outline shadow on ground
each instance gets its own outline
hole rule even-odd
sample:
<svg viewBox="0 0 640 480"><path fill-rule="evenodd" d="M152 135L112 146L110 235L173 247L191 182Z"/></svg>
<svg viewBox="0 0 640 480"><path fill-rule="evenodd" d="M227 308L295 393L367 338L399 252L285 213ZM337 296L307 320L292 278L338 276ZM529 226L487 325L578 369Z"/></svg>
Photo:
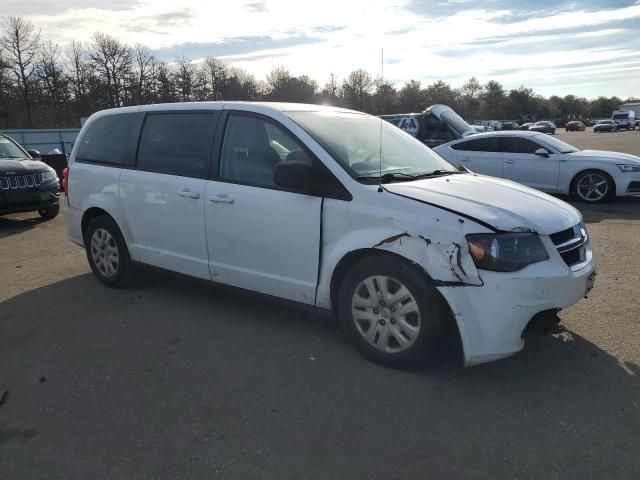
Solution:
<svg viewBox="0 0 640 480"><path fill-rule="evenodd" d="M0 388L10 391L0 410L0 475L4 478L390 478L634 478L640 466L640 388L638 364L625 364L569 330L554 336L528 336L526 350L509 359L468 369L442 365L406 372L381 368L362 359L341 335L335 321L259 299L254 296L173 275L148 271L131 289L115 290L102 287L91 275L83 275L20 295L0 304Z"/></svg>
<svg viewBox="0 0 640 480"><path fill-rule="evenodd" d="M0 239L25 232L34 228L39 224L45 222L36 212L34 217L32 213L25 213L18 216L14 215L10 217L0 216Z"/></svg>
<svg viewBox="0 0 640 480"><path fill-rule="evenodd" d="M593 205L581 202L570 202L574 207L580 210L584 218L587 223L596 223L605 220L640 220L640 198L630 197L623 197L600 204ZM564 198L565 202L568 199Z"/></svg>

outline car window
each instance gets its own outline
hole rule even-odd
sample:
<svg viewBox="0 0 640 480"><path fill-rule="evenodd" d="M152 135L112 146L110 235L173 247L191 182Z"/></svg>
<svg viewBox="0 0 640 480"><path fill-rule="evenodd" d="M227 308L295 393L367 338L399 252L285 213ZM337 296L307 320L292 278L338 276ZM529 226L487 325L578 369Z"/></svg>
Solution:
<svg viewBox="0 0 640 480"><path fill-rule="evenodd" d="M531 154L535 153L535 151L543 147L536 143L528 139L517 137L501 137L500 142L502 147L502 151L506 153Z"/></svg>
<svg viewBox="0 0 640 480"><path fill-rule="evenodd" d="M0 135L0 160L5 159L16 159L29 158L22 149L17 146L13 141L6 137Z"/></svg>
<svg viewBox="0 0 640 480"><path fill-rule="evenodd" d="M138 115L133 113L102 116L91 122L79 143L76 155L76 159L81 161L119 165L132 164L132 150L131 145L138 133Z"/></svg>
<svg viewBox="0 0 640 480"><path fill-rule="evenodd" d="M137 165L139 169L182 176L203 178L207 176L211 157L217 112L205 113L165 113L148 115L145 120L140 139L137 160Z"/></svg>
<svg viewBox="0 0 640 480"><path fill-rule="evenodd" d="M220 178L246 184L268 187L276 187L273 176L274 169L277 164L284 161L300 161L312 163L311 159L298 142L287 132L278 126L261 118L243 115L231 114L228 119L224 136L222 152L220 163Z"/></svg>
<svg viewBox="0 0 640 480"><path fill-rule="evenodd" d="M456 150L468 151L487 152L500 152L500 149L497 137L491 137L489 138L484 138L471 140L452 145L451 149L452 148Z"/></svg>

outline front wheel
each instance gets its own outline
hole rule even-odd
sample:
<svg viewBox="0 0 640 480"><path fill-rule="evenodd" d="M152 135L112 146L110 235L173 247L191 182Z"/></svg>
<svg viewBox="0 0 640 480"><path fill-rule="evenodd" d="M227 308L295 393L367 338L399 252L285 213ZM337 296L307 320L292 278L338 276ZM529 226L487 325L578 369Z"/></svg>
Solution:
<svg viewBox="0 0 640 480"><path fill-rule="evenodd" d="M113 219L107 216L100 216L91 220L84 235L87 256L91 269L98 279L104 284L111 287L118 287L126 285L131 280L132 264L126 243L119 228Z"/></svg>
<svg viewBox="0 0 640 480"><path fill-rule="evenodd" d="M606 201L609 197L615 194L615 186L610 176L603 172L596 170L588 170L577 175L572 183L572 195L579 200L590 203L598 203Z"/></svg>
<svg viewBox="0 0 640 480"><path fill-rule="evenodd" d="M396 368L413 366L426 362L437 350L441 342L448 315L448 308L433 285L424 275L402 261L387 255L375 255L362 260L352 267L341 283L338 298L338 308L339 316L345 330L363 355L374 362Z"/></svg>
<svg viewBox="0 0 640 480"><path fill-rule="evenodd" d="M45 209L39 209L38 212L42 219L45 220L50 220L56 217L59 213L59 205L54 205L56 206L49 207Z"/></svg>

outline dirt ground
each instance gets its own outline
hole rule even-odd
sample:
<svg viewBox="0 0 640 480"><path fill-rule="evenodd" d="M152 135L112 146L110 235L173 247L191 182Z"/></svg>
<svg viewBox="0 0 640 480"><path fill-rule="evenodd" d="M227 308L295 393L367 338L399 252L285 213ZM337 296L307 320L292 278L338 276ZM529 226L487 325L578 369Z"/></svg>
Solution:
<svg viewBox="0 0 640 480"><path fill-rule="evenodd" d="M509 359L466 369L443 362L415 371L392 371L366 362L344 339L335 321L247 294L169 273L145 271L130 289L105 289L90 273L83 250L66 240L61 217L46 223L27 213L0 218L0 402L0 479L153 479L168 478L389 479L456 478L638 479L640 461L640 200L631 199L598 206L578 205L588 224L598 262L597 283L589 298L561 313L563 329L553 335L527 335L525 349ZM640 131L615 134L570 133L558 135L581 147L595 146L640 153Z"/></svg>

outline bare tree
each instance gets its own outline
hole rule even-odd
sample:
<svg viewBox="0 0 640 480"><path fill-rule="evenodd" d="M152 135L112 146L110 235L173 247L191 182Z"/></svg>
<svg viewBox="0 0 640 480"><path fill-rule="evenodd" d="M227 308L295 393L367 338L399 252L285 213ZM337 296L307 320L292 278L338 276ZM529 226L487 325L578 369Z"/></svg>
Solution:
<svg viewBox="0 0 640 480"><path fill-rule="evenodd" d="M176 59L176 71L174 75L176 85L180 98L180 100L184 102L191 101L194 93L195 68L192 62L189 58L183 56Z"/></svg>
<svg viewBox="0 0 640 480"><path fill-rule="evenodd" d="M32 23L20 17L9 16L5 19L2 26L2 36L0 36L0 49L4 50L6 60L16 79L16 85L22 97L27 116L27 125L32 126L32 109L33 91L35 86L36 56L39 50L40 38L40 33Z"/></svg>
<svg viewBox="0 0 640 480"><path fill-rule="evenodd" d="M58 121L61 110L66 109L68 97L68 79L63 66L60 62L61 58L60 49L58 45L48 41L42 47L40 55L40 59L37 66L37 74L43 88L52 106L55 119Z"/></svg>
<svg viewBox="0 0 640 480"><path fill-rule="evenodd" d="M68 64L70 92L81 115L87 115L89 108L89 96L91 85L91 81L94 76L95 69L93 64L90 61L90 57L87 48L80 42L72 41L66 49L67 65Z"/></svg>
<svg viewBox="0 0 640 480"><path fill-rule="evenodd" d="M134 83L133 87L134 91L133 97L134 103L141 104L147 103L151 78L151 74L154 68L156 62L155 58L148 47L138 43L134 47L132 52L134 67Z"/></svg>
<svg viewBox="0 0 640 480"><path fill-rule="evenodd" d="M368 99L370 95L373 82L370 74L364 70L358 69L359 70L352 71L347 78L343 81L342 90L342 94L345 100L350 107L363 111L367 108Z"/></svg>
<svg viewBox="0 0 640 480"><path fill-rule="evenodd" d="M215 101L222 99L222 96L226 82L227 82L228 72L227 66L221 61L213 57L207 57L204 64L204 68L206 69L208 80L211 90L211 99Z"/></svg>
<svg viewBox="0 0 640 480"><path fill-rule="evenodd" d="M107 99L110 106L121 106L123 102L125 87L132 65L132 54L130 48L109 35L98 32L93 35L93 40L90 51L90 58L96 64L96 68L102 75L106 81Z"/></svg>

